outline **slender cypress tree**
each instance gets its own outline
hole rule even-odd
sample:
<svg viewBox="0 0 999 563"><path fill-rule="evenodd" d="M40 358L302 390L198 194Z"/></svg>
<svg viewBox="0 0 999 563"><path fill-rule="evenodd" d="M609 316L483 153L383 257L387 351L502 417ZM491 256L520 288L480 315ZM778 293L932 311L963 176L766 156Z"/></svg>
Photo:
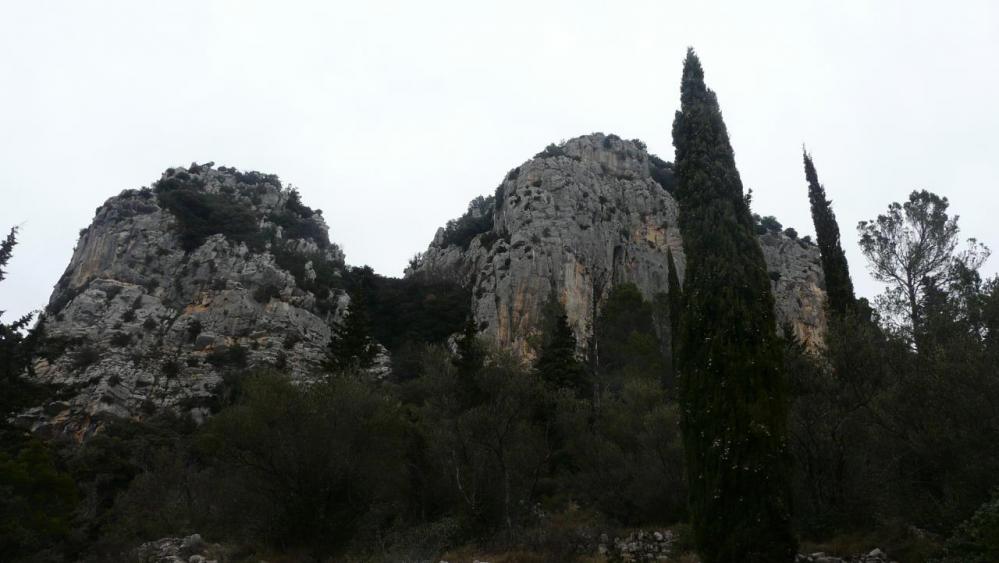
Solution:
<svg viewBox="0 0 999 563"><path fill-rule="evenodd" d="M687 259L676 357L690 492L690 507L695 538L703 563L776 563L793 561L797 545L791 529L789 474L790 457L787 445L788 390L783 372L782 347L776 328L770 282L722 116L714 93L705 86L700 61L691 48L686 55L681 88L681 110L676 114L673 127L681 227Z"/></svg>
<svg viewBox="0 0 999 563"><path fill-rule="evenodd" d="M824 271L829 308L832 313L842 315L852 308L855 301L854 290L845 254L841 246L839 227L824 188L818 181L817 174L810 155L803 149L803 157L812 217Z"/></svg>
<svg viewBox="0 0 999 563"><path fill-rule="evenodd" d="M544 335L544 341L534 365L536 371L545 383L555 389L563 388L571 390L578 396L582 397L592 393L591 385L584 365L576 357L577 340L569 326L565 309L558 301L554 301L551 312L553 317L548 324L548 333Z"/></svg>

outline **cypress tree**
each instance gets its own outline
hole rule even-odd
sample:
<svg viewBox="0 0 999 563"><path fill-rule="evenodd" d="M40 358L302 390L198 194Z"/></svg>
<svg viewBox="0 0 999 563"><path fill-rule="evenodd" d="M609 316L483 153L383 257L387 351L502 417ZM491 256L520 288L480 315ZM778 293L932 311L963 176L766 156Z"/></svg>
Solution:
<svg viewBox="0 0 999 563"><path fill-rule="evenodd" d="M723 119L714 93L705 86L701 64L692 49L687 52L681 87L681 110L676 114L673 127L681 227L687 259L676 357L690 492L690 508L695 540L704 563L778 563L795 559L796 543L791 528L790 501L790 458L787 446L788 389L783 372L782 345L777 334L770 283Z"/></svg>
<svg viewBox="0 0 999 563"><path fill-rule="evenodd" d="M679 317L682 306L682 292L673 255L671 249L667 249L668 302L669 312L668 310L670 324L671 338L675 339L678 333L679 327Z"/></svg>
<svg viewBox="0 0 999 563"><path fill-rule="evenodd" d="M817 174L810 155L803 149L803 157L812 217L824 272L829 306L830 311L841 316L853 306L855 301L853 284L850 276L846 257L840 243L839 227L824 188L818 181Z"/></svg>
<svg viewBox="0 0 999 563"><path fill-rule="evenodd" d="M541 379L548 385L555 389L565 388L571 390L579 397L586 396L591 390L585 367L576 357L576 350L577 340L568 324L567 315L561 304L555 301L553 316L549 323L549 328L534 366Z"/></svg>
<svg viewBox="0 0 999 563"><path fill-rule="evenodd" d="M351 302L342 322L333 328L333 334L329 345L331 369L335 372L345 372L357 369L365 369L371 367L378 352L377 347L370 336L370 327L365 305L360 295L355 295Z"/></svg>

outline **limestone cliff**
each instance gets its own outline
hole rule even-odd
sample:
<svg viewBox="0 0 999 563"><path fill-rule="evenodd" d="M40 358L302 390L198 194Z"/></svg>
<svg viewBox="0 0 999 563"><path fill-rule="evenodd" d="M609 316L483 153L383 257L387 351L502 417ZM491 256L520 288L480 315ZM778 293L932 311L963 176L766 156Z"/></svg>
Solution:
<svg viewBox="0 0 999 563"><path fill-rule="evenodd" d="M20 416L27 427L87 434L97 428L104 416L134 417L168 408L202 417L209 412L229 370L270 366L307 379L322 367L330 334L329 324L341 314L348 300L338 283L345 256L330 240L321 213L302 205L296 192L282 187L277 177L206 165L168 170L152 189L126 190L98 207L93 222L81 235L71 261L51 297L46 316L46 345L34 369L38 381L60 385L59 398Z"/></svg>
<svg viewBox="0 0 999 563"><path fill-rule="evenodd" d="M563 303L581 349L591 340L595 319L610 289L616 284L633 282L650 301L667 292L667 249L671 249L682 280L685 264L682 237L677 224L678 206L670 191L674 183L671 165L648 153L641 142L598 133L569 140L559 146L552 145L509 173L492 197L474 200L466 216L440 229L431 245L406 272L411 276L423 275L450 279L472 286L472 311L481 331L499 347L510 347L525 357L532 354L530 342L538 329L542 304L554 294ZM801 339L814 347L820 343L825 331L823 277L816 245L778 233L765 233L759 237L773 282L778 323L789 324Z"/></svg>

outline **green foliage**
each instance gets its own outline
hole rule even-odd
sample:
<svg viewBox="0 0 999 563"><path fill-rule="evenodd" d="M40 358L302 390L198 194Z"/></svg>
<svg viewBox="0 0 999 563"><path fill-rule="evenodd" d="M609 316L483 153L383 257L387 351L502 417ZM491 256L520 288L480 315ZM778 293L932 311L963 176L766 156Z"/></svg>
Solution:
<svg viewBox="0 0 999 563"><path fill-rule="evenodd" d="M840 233L836 218L823 186L819 183L813 162L808 152L803 152L803 157L812 216L824 271L829 310L837 314L841 315L854 305L854 291L846 257L840 243Z"/></svg>
<svg viewBox="0 0 999 563"><path fill-rule="evenodd" d="M989 563L999 560L999 499L995 495L992 500L985 503L966 521L959 525L945 546L944 556L935 562L940 563Z"/></svg>
<svg viewBox="0 0 999 563"><path fill-rule="evenodd" d="M773 216L762 216L764 217L753 216L757 223L757 231L759 234L772 233L780 233L784 226Z"/></svg>
<svg viewBox="0 0 999 563"><path fill-rule="evenodd" d="M534 155L534 159L544 159L560 157L569 157L562 146L551 143L542 151Z"/></svg>
<svg viewBox="0 0 999 563"><path fill-rule="evenodd" d="M681 228L687 260L682 310L676 355L690 491L692 523L702 560L708 563L724 561L773 562L793 560L796 542L791 531L789 455L786 444L788 397L783 371L781 345L777 336L769 280L724 123L714 93L705 86L700 62L691 49L685 62L681 90L681 111L676 114L673 128Z"/></svg>
<svg viewBox="0 0 999 563"><path fill-rule="evenodd" d="M329 346L330 366L335 373L340 373L369 368L377 355L378 349L371 337L371 330L364 300L356 297L351 303L342 321L333 327L331 340Z"/></svg>
<svg viewBox="0 0 999 563"><path fill-rule="evenodd" d="M30 440L13 455L0 451L0 560L14 561L45 548L50 548L70 535L73 511L79 498L73 481L65 472L58 469L51 453L44 444L36 440Z"/></svg>
<svg viewBox="0 0 999 563"><path fill-rule="evenodd" d="M248 352L246 348L236 343L235 345L219 348L212 351L206 356L205 360L214 366L219 369L238 369L245 368L248 363Z"/></svg>
<svg viewBox="0 0 999 563"><path fill-rule="evenodd" d="M654 325L652 304L646 301L635 284L618 284L613 288L600 312L594 328L597 348L599 380L604 385L619 385L624 378L642 378L663 381L669 370L667 361L663 354L661 344Z"/></svg>
<svg viewBox="0 0 999 563"><path fill-rule="evenodd" d="M226 478L238 483L239 498L233 500L253 510L231 510L232 521L225 524L231 535L254 541L264 540L273 545L310 547L317 555L333 553L357 538L362 531L370 534L391 523L399 511L394 500L406 482L403 460L405 429L398 406L378 395L373 388L345 377L307 388L296 386L282 377L260 375L245 381L241 401L210 420L199 439L200 449L221 467L226 468Z"/></svg>
<svg viewBox="0 0 999 563"><path fill-rule="evenodd" d="M317 212L302 203L299 192L292 188L288 193L288 198L283 209L269 215L269 219L283 229L282 238L301 239L310 239L317 243L322 249L330 245L327 232L320 223L312 218Z"/></svg>
<svg viewBox="0 0 999 563"><path fill-rule="evenodd" d="M551 299L548 305L547 320L542 342L534 368L541 380L553 390L564 389L580 397L592 395L592 383L585 367L577 357L577 341L568 321L564 306L556 299Z"/></svg>
<svg viewBox="0 0 999 563"><path fill-rule="evenodd" d="M281 292L280 288L273 284L266 284L257 288L253 293L253 297L256 302L262 304L267 304L273 299L279 297Z"/></svg>
<svg viewBox="0 0 999 563"><path fill-rule="evenodd" d="M0 385L13 385L24 371L30 369L30 361L35 345L41 336L41 321L38 327L31 331L27 331L34 316L30 313L10 323L0 322ZM6 274L5 269L13 254L13 249L17 243L16 237L18 229L14 227L9 232L6 238L0 242L0 281L4 281ZM0 311L1 319L4 311Z"/></svg>
<svg viewBox="0 0 999 563"><path fill-rule="evenodd" d="M664 188L668 192L672 194L676 188L676 178L673 164L665 161L653 154L649 154L649 171L652 178Z"/></svg>
<svg viewBox="0 0 999 563"><path fill-rule="evenodd" d="M915 343L919 343L924 302L931 287L945 285L960 280L960 272L977 271L989 254L989 249L969 238L969 248L959 252L957 217L950 217L947 212L949 205L948 199L923 190L912 192L905 203L891 203L886 213L871 221L861 221L858 225L861 249L868 261L870 270L875 279L889 285L886 291L879 299L885 318L890 320Z"/></svg>
<svg viewBox="0 0 999 563"><path fill-rule="evenodd" d="M601 387L598 410L586 401L574 401L563 397L556 407L559 434L566 437L561 457L563 470L556 484L586 506L592 506L613 519L626 525L639 526L644 524L682 521L686 516L687 495L679 406L668 398L667 390L654 378L627 378L613 391Z"/></svg>
<svg viewBox="0 0 999 563"><path fill-rule="evenodd" d="M499 355L477 368L471 357L464 356L466 361L456 366L445 358L431 356L424 377L412 383L413 389L408 392L417 399L421 431L427 440L428 473L438 476L437 495L459 518L467 533L476 535L498 528L511 528L530 522L533 517L530 509L536 501L538 477L546 472L550 455L547 426L539 421L539 409L546 404L545 391L537 377L519 367L513 358ZM466 392L470 388L475 390L474 395Z"/></svg>
<svg viewBox="0 0 999 563"><path fill-rule="evenodd" d="M414 276L400 279L377 275L368 267L351 269L346 277L345 284L349 291L364 303L370 320L371 334L379 343L394 351L409 342L428 343L443 343L449 335L459 332L470 311L471 295L467 289L449 281L423 276Z"/></svg>
<svg viewBox="0 0 999 563"><path fill-rule="evenodd" d="M466 213L459 218L448 221L442 237L442 247L459 246L466 251L474 237L492 230L495 205L495 200L493 196L486 197L478 196L470 202Z"/></svg>
<svg viewBox="0 0 999 563"><path fill-rule="evenodd" d="M222 233L226 238L236 242L243 242L252 248L261 249L264 243L255 213L245 204L227 195L204 191L204 182L199 178L188 176L186 180L179 175L165 178L156 184L155 190L159 204L174 215L181 245L184 250L191 251L202 245L209 236Z"/></svg>

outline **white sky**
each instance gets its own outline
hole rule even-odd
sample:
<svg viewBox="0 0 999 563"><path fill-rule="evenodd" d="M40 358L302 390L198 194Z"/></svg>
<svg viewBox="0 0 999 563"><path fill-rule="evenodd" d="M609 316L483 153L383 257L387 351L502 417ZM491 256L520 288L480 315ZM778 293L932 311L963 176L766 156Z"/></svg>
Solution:
<svg viewBox="0 0 999 563"><path fill-rule="evenodd" d="M652 151L672 161L671 123L678 104L681 63L688 44L698 49L709 86L718 93L745 186L754 188L754 211L774 215L803 234L812 232L800 153L806 142L837 212L855 282L863 295L877 292L856 245L856 222L873 216L918 187L949 196L966 236L975 236L999 252L999 7L992 1L771 2L521 2L517 1L185 2L0 0L0 232L21 224L20 242L0 292L0 306L9 316L42 307L69 260L79 229L88 225L97 206L123 189L151 184L168 167L199 161L275 173L301 190L305 204L323 209L333 237L353 265L369 264L382 274L400 275L409 257L425 248L440 225L463 212L472 196L491 193L505 173L551 142L597 131L645 140ZM985 267L995 273L999 255Z"/></svg>

